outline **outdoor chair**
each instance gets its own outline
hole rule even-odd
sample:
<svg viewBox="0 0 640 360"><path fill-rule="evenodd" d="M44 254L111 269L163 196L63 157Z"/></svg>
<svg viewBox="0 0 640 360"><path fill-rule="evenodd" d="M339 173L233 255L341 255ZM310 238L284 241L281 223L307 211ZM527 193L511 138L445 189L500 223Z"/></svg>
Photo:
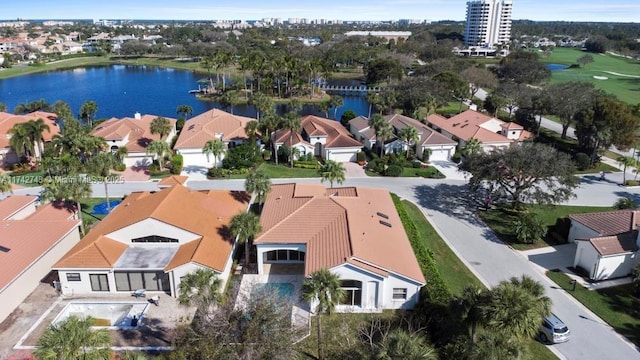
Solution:
<svg viewBox="0 0 640 360"><path fill-rule="evenodd" d="M152 297L151 297L149 301L154 304L154 305L159 306L160 296L156 295Z"/></svg>
<svg viewBox="0 0 640 360"><path fill-rule="evenodd" d="M132 295L133 296L136 298L146 297L145 296L145 289L138 289L137 291L136 289Z"/></svg>

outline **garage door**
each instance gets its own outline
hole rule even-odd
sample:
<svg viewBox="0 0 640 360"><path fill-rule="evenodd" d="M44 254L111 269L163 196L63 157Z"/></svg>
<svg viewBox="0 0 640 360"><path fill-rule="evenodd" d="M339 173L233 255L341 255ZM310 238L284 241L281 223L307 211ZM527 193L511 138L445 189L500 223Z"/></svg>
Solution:
<svg viewBox="0 0 640 360"><path fill-rule="evenodd" d="M135 166L138 167L144 167L148 166L152 163L153 159L152 157L139 157L135 156L137 157L126 157L123 162L124 162L127 167Z"/></svg>
<svg viewBox="0 0 640 360"><path fill-rule="evenodd" d="M202 154L183 154L183 167L193 166L204 167L208 168L213 166L213 156L210 157L211 163L207 163L207 157ZM218 164L220 167L221 162L219 159Z"/></svg>
<svg viewBox="0 0 640 360"><path fill-rule="evenodd" d="M336 153L332 152L330 155L330 160L332 160L338 162L355 162L356 160L356 152L340 153Z"/></svg>
<svg viewBox="0 0 640 360"><path fill-rule="evenodd" d="M448 149L434 149L436 150L432 150L432 152L429 158L429 160L435 160L433 161L442 160L446 161L450 159L450 150Z"/></svg>

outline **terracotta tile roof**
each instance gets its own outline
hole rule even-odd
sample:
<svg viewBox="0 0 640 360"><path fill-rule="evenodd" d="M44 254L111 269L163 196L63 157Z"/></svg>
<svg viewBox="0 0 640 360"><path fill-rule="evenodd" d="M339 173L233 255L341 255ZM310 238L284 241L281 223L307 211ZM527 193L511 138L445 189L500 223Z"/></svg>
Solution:
<svg viewBox="0 0 640 360"><path fill-rule="evenodd" d="M243 140L247 138L244 128L249 121L257 121L252 118L234 115L218 109L212 109L188 120L183 128L173 149L203 148L207 141L217 138L222 134L222 141L226 143L232 140L239 139Z"/></svg>
<svg viewBox="0 0 640 360"><path fill-rule="evenodd" d="M497 122L502 126L508 123L482 113L472 110L468 110L448 119L438 115L428 115L427 122L463 140L467 141L473 137L484 143L501 142L505 142L509 143L514 141L502 135L482 127L489 122Z"/></svg>
<svg viewBox="0 0 640 360"><path fill-rule="evenodd" d="M291 137L289 135L292 131L281 129L276 131L274 135L274 139L275 143L281 143L285 146L290 147L297 144L301 143L310 147L314 147L310 143L305 140L300 133L295 133L295 131Z"/></svg>
<svg viewBox="0 0 640 360"><path fill-rule="evenodd" d="M612 236L599 237L588 239L588 240L601 256L615 255L638 251L638 247L636 243L638 231L631 231L626 233Z"/></svg>
<svg viewBox="0 0 640 360"><path fill-rule="evenodd" d="M15 214L29 205L33 203L37 200L37 196L17 196L9 196L1 201L0 202L0 220L6 220L10 218Z"/></svg>
<svg viewBox="0 0 640 360"><path fill-rule="evenodd" d="M399 114L395 114L393 115L388 115L383 117L398 131L406 127L414 127L420 135L420 139L418 140L418 144L423 145L427 144L430 145L454 145L458 143L435 131L426 125L415 119Z"/></svg>
<svg viewBox="0 0 640 360"><path fill-rule="evenodd" d="M193 261L219 271L223 270L232 248L233 239L224 231L235 214L246 210L250 197L245 191L234 191L212 190L206 192L192 191L180 184L154 193L144 192L134 193L126 198L116 209L93 229L54 266L58 268L85 268L89 262L93 267L111 268L115 262L128 246L109 237L111 233L135 224L146 219L150 218L199 235L198 239L181 245L178 251L165 270Z"/></svg>
<svg viewBox="0 0 640 360"><path fill-rule="evenodd" d="M349 125L354 127L357 131L361 131L369 127L369 123L368 118L367 118L363 116L357 116L349 121Z"/></svg>
<svg viewBox="0 0 640 360"><path fill-rule="evenodd" d="M570 219L579 223L591 229L596 232L601 236L612 236L628 232L637 229L640 222L640 210L618 210L616 211L612 211L593 213L574 214L569 216Z"/></svg>
<svg viewBox="0 0 640 360"><path fill-rule="evenodd" d="M273 185L265 203L261 218L262 232L255 239L254 244L279 243L291 243L306 244L305 272L307 276L320 268L331 268L349 262L353 265L362 267L369 272L374 267L378 273L391 272L396 273L423 284L425 280L416 259L391 198L387 190L363 187L351 188L325 189L322 184L280 184Z"/></svg>
<svg viewBox="0 0 640 360"><path fill-rule="evenodd" d="M301 119L302 130L310 137L326 136L325 148L329 149L333 148L356 147L362 147L361 143L352 137L350 133L338 122L333 120L317 117L309 114ZM289 143L289 130L278 130L274 136L275 142L284 144L287 146L292 146ZM306 141L299 133L295 133L293 139L292 144L304 143L310 145L314 140Z"/></svg>
<svg viewBox="0 0 640 360"><path fill-rule="evenodd" d="M157 185L160 187L168 187L176 185L183 185L187 182L188 178L188 176L173 175L172 176L166 177L159 181Z"/></svg>
<svg viewBox="0 0 640 360"><path fill-rule="evenodd" d="M51 220L73 220L77 217L75 212L76 207L72 205L62 202L51 202L53 203L48 203L39 207L36 212L29 216L27 219L32 220L46 221Z"/></svg>
<svg viewBox="0 0 640 360"><path fill-rule="evenodd" d="M53 136L60 133L60 130L57 124L57 115L53 113L37 111L32 113L24 115L16 115L4 112L0 112L0 148L6 148L10 146L9 143L8 132L15 124L28 122L30 120L42 119L49 127L49 132L45 130L43 133L43 138L45 142L51 141Z"/></svg>
<svg viewBox="0 0 640 360"><path fill-rule="evenodd" d="M58 243L61 239L72 231L78 231L79 221L63 219L60 215L48 218L39 214L42 210L46 214L51 214L46 205L37 209L33 215L21 220L0 220L0 292L13 281L36 260ZM7 203L24 207L24 205L10 199ZM0 201L0 207L5 208L7 200L13 197ZM25 197L32 201L34 197Z"/></svg>
<svg viewBox="0 0 640 360"><path fill-rule="evenodd" d="M128 134L129 136L126 146L129 152L144 152L151 141L160 140L159 134L151 134L150 125L153 120L160 116L147 114L138 119L127 117L120 119L112 118L101 123L94 129L92 130L92 134L96 136L101 137L108 141L114 140L119 141L123 140ZM166 118L170 122L172 126L175 126L177 120L172 118Z"/></svg>

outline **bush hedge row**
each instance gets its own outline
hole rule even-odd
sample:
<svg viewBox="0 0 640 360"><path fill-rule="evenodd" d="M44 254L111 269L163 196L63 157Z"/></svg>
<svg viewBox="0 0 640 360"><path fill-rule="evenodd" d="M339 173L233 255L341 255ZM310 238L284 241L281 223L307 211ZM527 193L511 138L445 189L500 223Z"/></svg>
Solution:
<svg viewBox="0 0 640 360"><path fill-rule="evenodd" d="M425 242L421 239L417 228L410 218L398 196L394 194L391 194L393 201L401 220L419 264L427 282L423 289L431 302L446 304L450 301L452 295L446 284L440 275L432 252L427 247Z"/></svg>

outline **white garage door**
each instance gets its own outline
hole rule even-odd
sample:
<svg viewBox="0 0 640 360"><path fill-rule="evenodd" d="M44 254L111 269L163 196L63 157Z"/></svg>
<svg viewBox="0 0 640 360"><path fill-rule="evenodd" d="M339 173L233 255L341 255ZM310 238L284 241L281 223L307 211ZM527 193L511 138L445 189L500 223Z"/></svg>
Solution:
<svg viewBox="0 0 640 360"><path fill-rule="evenodd" d="M358 152L351 152L339 153L331 152L330 157L329 159L338 162L355 162L356 160L356 153Z"/></svg>
<svg viewBox="0 0 640 360"><path fill-rule="evenodd" d="M213 166L213 156L210 157L211 163L207 163L207 157L202 154L183 154L183 167L204 167L209 168ZM218 166L220 166L221 161L218 161Z"/></svg>
<svg viewBox="0 0 640 360"><path fill-rule="evenodd" d="M124 158L124 162L127 167L133 167L131 166L140 167L145 167L151 165L153 160L153 157L149 156L129 156Z"/></svg>
<svg viewBox="0 0 640 360"><path fill-rule="evenodd" d="M446 161L450 159L450 150L448 149L434 149L431 154L429 158L429 160L435 161L439 160L443 160Z"/></svg>

